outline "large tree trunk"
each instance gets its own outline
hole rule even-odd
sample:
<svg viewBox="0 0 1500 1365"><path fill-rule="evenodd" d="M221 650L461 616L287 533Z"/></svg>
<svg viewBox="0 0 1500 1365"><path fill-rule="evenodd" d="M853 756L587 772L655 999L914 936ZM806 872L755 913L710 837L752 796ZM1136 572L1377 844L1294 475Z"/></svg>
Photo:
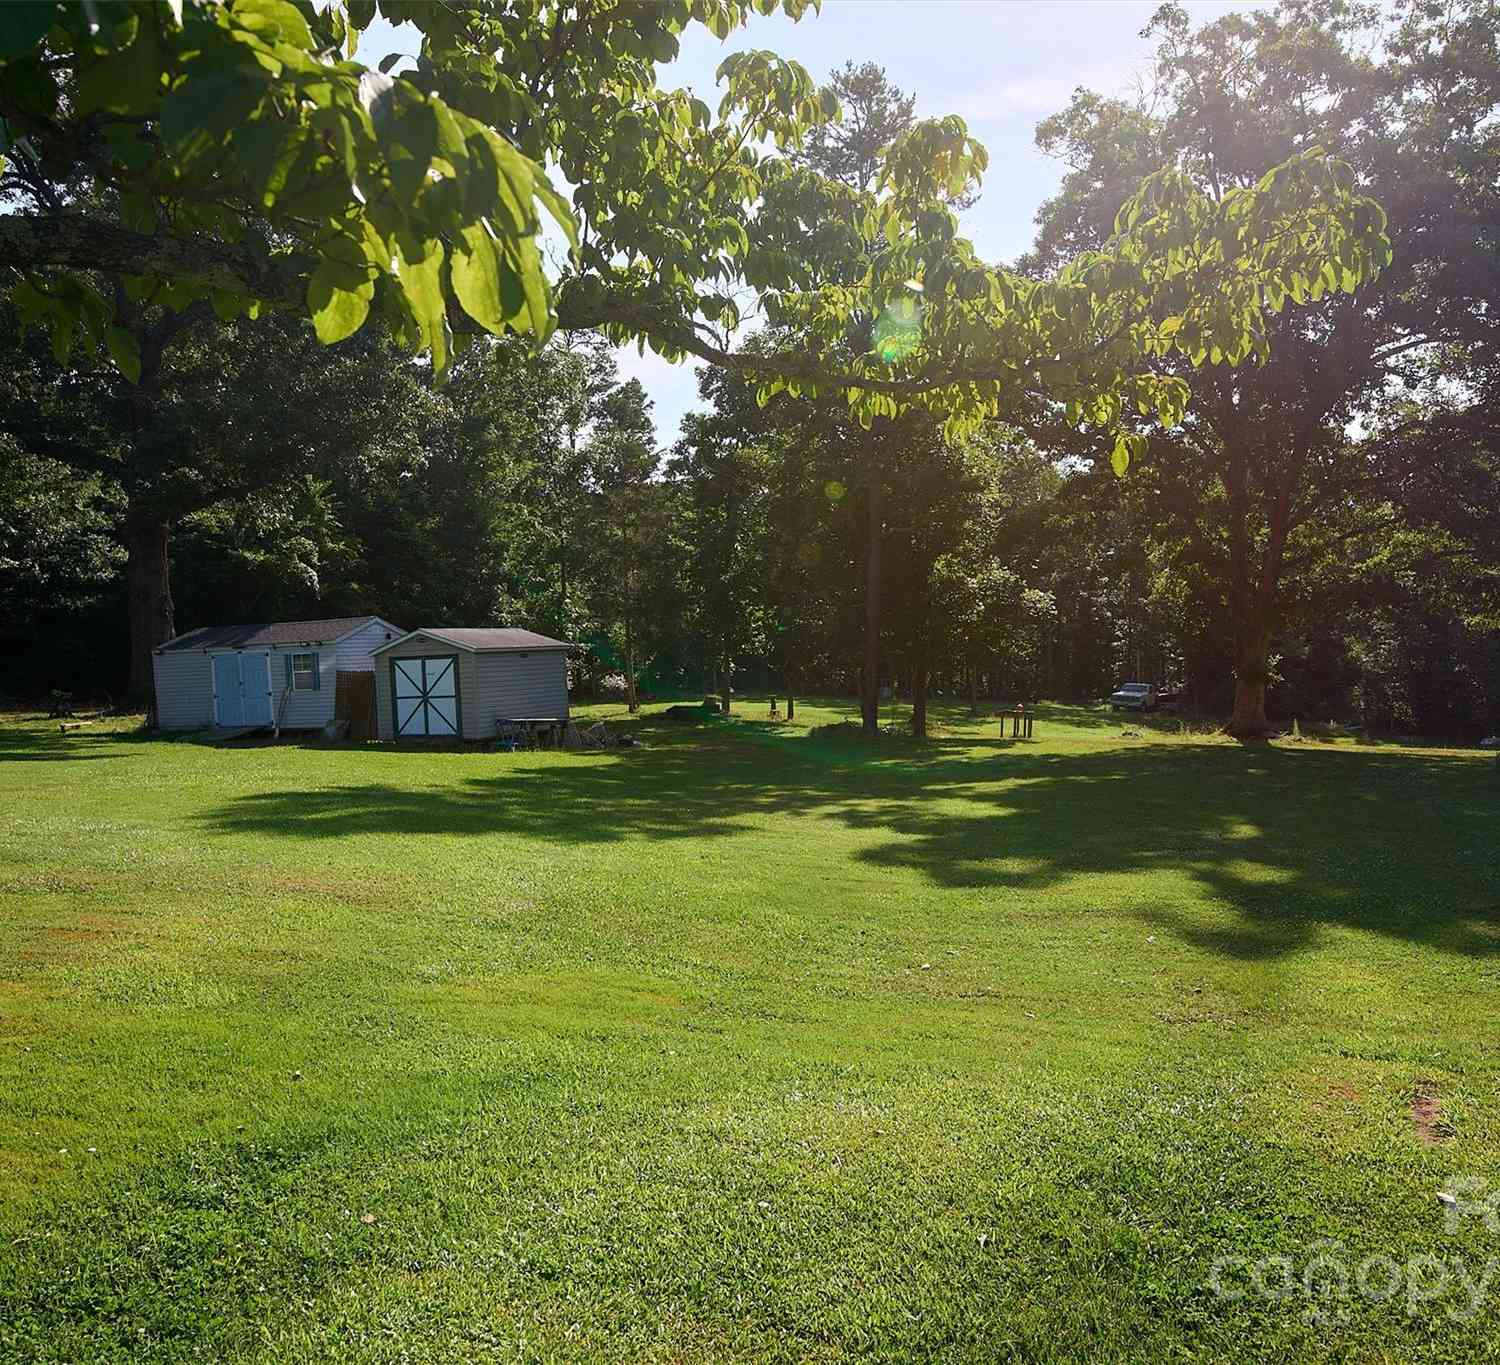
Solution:
<svg viewBox="0 0 1500 1365"><path fill-rule="evenodd" d="M878 478L872 474L867 499L867 540L865 574L865 624L862 717L863 732L871 737L878 734L879 722L881 607L881 554L882 526L881 491Z"/></svg>
<svg viewBox="0 0 1500 1365"><path fill-rule="evenodd" d="M636 665L633 627L631 618L627 617L625 624L626 646L626 674L628 710L631 715L639 712L640 706L636 686Z"/></svg>
<svg viewBox="0 0 1500 1365"><path fill-rule="evenodd" d="M920 738L927 738L927 697L929 677L925 658L918 661L914 666L911 683L912 693L912 714L911 725L913 736Z"/></svg>
<svg viewBox="0 0 1500 1365"><path fill-rule="evenodd" d="M1224 480L1228 496L1229 580L1227 597L1232 622L1236 696L1227 732L1241 739L1263 739L1271 732L1266 710L1271 639L1280 618L1281 585L1287 541L1294 523L1293 506L1299 479L1308 454L1305 442L1316 423L1311 423L1296 447L1274 462L1263 451L1261 460L1252 459L1253 435L1246 433L1240 414L1223 416L1221 426L1227 430ZM1256 471L1264 509L1266 537L1257 559L1254 550L1250 480L1252 469Z"/></svg>
<svg viewBox="0 0 1500 1365"><path fill-rule="evenodd" d="M1230 734L1243 739L1264 738L1270 731L1266 710L1268 676L1269 634L1265 630L1247 626L1236 641L1236 676L1233 712L1228 728Z"/></svg>
<svg viewBox="0 0 1500 1365"><path fill-rule="evenodd" d="M1235 712L1230 716L1229 731L1239 739L1263 739L1271 730L1271 721L1266 720L1266 650L1260 649L1258 658L1243 653L1235 667Z"/></svg>
<svg viewBox="0 0 1500 1365"><path fill-rule="evenodd" d="M1231 515L1231 581L1229 597L1234 633L1235 698L1227 733L1242 739L1264 739L1271 731L1266 711L1271 637L1275 622L1285 546L1291 522L1290 510L1295 479L1287 477L1271 485L1267 522L1267 538L1257 566L1251 554L1246 481L1248 458L1241 452L1231 460L1229 487Z"/></svg>
<svg viewBox="0 0 1500 1365"><path fill-rule="evenodd" d="M170 590L168 556L169 529L161 516L133 508L127 513L125 533L127 548L128 618L130 645L129 694L134 703L148 704L152 699L154 688L152 657L155 647L176 635L174 613Z"/></svg>

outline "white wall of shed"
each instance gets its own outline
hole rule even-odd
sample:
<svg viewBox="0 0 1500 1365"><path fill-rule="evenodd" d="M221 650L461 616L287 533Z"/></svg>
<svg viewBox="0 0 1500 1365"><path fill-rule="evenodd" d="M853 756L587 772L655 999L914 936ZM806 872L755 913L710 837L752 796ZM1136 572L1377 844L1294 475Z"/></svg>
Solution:
<svg viewBox="0 0 1500 1365"><path fill-rule="evenodd" d="M391 638L397 638L402 632L394 630L381 621L375 620L351 634L337 644L337 669L341 671L376 671L379 663L371 657L370 651L387 642L388 632Z"/></svg>
<svg viewBox="0 0 1500 1365"><path fill-rule="evenodd" d="M307 729L320 728L334 719L337 661L337 652L334 644L328 643L321 646L291 645L273 646L269 648L273 699L273 719L279 716L281 727L291 729ZM310 653L318 655L319 685L317 690L294 690L288 693L283 711L283 695L287 687L286 660L289 656Z"/></svg>
<svg viewBox="0 0 1500 1365"><path fill-rule="evenodd" d="M196 730L211 727L214 723L212 667L210 656L196 649L153 654L153 665L158 727L163 730Z"/></svg>
<svg viewBox="0 0 1500 1365"><path fill-rule="evenodd" d="M381 653L375 660L376 711L379 738L394 738L390 668L392 657L456 657L458 662L461 733L465 739L493 739L497 720L525 717L568 717L567 658L562 650L467 652L420 636Z"/></svg>
<svg viewBox="0 0 1500 1365"><path fill-rule="evenodd" d="M466 717L465 733L475 738L493 737L497 721L524 717L553 717L564 720L568 714L568 699L566 654L560 650L518 652L502 651L475 654L474 687L463 699Z"/></svg>

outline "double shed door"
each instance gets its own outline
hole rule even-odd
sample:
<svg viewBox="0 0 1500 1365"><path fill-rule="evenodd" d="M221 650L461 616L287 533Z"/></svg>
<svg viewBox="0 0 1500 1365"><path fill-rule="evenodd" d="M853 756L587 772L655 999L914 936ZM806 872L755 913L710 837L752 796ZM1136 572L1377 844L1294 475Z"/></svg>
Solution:
<svg viewBox="0 0 1500 1365"><path fill-rule="evenodd" d="M212 656L215 724L223 728L270 725L273 711L269 653L261 651L216 654Z"/></svg>
<svg viewBox="0 0 1500 1365"><path fill-rule="evenodd" d="M457 655L391 659L395 737L457 737L460 731Z"/></svg>

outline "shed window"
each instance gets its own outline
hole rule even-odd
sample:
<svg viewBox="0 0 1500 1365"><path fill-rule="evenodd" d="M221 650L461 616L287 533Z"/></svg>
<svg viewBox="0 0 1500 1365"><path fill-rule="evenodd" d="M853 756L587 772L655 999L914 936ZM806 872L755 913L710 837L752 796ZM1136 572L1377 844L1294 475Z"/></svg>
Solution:
<svg viewBox="0 0 1500 1365"><path fill-rule="evenodd" d="M312 653L292 654L291 661L292 686L294 691L318 690L318 662L317 655Z"/></svg>

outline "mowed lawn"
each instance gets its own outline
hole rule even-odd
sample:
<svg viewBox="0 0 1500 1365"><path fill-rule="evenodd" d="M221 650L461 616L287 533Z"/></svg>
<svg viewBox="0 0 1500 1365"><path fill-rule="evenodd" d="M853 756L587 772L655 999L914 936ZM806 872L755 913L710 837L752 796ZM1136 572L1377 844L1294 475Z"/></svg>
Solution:
<svg viewBox="0 0 1500 1365"><path fill-rule="evenodd" d="M1473 1359L1500 1351L1499 1221L1482 1204L1500 1184L1500 769L1481 754L1319 742L1248 747L1147 726L1137 738L1092 710L1041 707L1035 741L1013 743L956 709L930 744L810 733L848 708L801 706L795 726L770 727L751 703L736 723L636 722L644 747L601 755L173 743L14 715L0 724L0 1359L849 1359ZM1457 1214L1437 1196L1466 1177Z"/></svg>

